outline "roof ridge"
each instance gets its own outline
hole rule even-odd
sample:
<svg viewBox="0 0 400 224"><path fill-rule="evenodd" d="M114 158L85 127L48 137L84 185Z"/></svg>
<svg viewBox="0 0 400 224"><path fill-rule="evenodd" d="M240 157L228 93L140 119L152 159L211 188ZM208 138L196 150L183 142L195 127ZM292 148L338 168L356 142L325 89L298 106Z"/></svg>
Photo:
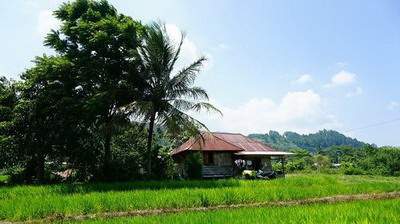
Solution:
<svg viewBox="0 0 400 224"><path fill-rule="evenodd" d="M241 133L237 133L225 132L211 132L209 133L216 134L223 134L238 135L243 135Z"/></svg>
<svg viewBox="0 0 400 224"><path fill-rule="evenodd" d="M245 151L246 149L243 148L233 143L219 137L214 135L213 133L210 134L216 138L220 139L221 141L226 142L226 143L241 149Z"/></svg>

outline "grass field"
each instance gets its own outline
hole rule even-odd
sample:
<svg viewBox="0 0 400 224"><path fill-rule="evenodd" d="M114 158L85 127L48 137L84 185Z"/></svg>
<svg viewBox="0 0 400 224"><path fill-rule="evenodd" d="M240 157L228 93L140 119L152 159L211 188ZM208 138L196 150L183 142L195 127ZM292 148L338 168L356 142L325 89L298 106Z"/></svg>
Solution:
<svg viewBox="0 0 400 224"><path fill-rule="evenodd" d="M213 181L171 181L114 183L110 184L84 184L78 185L64 184L44 186L20 186L0 187L0 220L23 220L36 219L51 216L60 216L143 209L162 208L173 208L211 206L223 204L249 203L256 202L286 200L328 196L342 194L376 193L383 192L400 191L400 178L388 177L317 175L293 175L283 179L279 179L271 181L221 180Z"/></svg>
<svg viewBox="0 0 400 224"><path fill-rule="evenodd" d="M319 204L298 206L263 208L247 208L228 210L222 210L202 212L192 212L176 214L163 215L144 217L119 218L113 219L104 219L92 220L81 222L86 224L103 223L129 223L133 224L140 223L154 224L159 223L171 224L180 223L203 224L214 223L227 223L234 224L253 223L255 224L260 223L279 224L283 223L296 224L323 223L364 223L384 224L391 223L400 223L400 199L393 200L373 201L363 201L332 204Z"/></svg>

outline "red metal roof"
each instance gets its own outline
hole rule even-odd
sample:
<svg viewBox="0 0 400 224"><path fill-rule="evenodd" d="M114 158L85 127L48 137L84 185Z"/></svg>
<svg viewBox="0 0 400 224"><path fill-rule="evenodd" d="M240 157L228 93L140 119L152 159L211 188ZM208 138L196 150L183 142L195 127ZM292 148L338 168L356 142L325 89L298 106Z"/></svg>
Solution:
<svg viewBox="0 0 400 224"><path fill-rule="evenodd" d="M255 140L249 138L241 134L235 133L228 133L214 132L212 133L202 133L203 138L199 137L190 139L177 148L173 150L172 155L177 154L184 151L192 150L199 151L197 150L208 151L229 151L233 152L246 151L250 152L257 151L276 151L268 146L262 143Z"/></svg>

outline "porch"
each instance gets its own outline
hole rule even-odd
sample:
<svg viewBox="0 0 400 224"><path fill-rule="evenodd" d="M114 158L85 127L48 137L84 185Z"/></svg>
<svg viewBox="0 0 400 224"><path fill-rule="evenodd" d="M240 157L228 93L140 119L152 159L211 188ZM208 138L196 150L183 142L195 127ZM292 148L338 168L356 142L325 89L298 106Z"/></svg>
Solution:
<svg viewBox="0 0 400 224"><path fill-rule="evenodd" d="M265 174L272 173L278 177L285 177L285 164L287 157L293 153L285 152L241 152L237 153L215 152L203 152L202 178L226 178L230 177L241 176L244 170L249 170L258 171ZM278 172L273 170L272 165L272 161L277 161L281 163L281 170Z"/></svg>

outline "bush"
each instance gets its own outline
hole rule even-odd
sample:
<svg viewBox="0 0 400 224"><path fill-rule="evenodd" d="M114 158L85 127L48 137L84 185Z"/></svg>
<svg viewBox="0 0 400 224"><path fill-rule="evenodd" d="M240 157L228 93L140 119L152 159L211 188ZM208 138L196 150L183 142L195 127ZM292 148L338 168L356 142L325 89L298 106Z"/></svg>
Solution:
<svg viewBox="0 0 400 224"><path fill-rule="evenodd" d="M342 162L340 169L343 174L348 175L362 175L366 173L360 168L355 166L351 163L344 162L343 164Z"/></svg>
<svg viewBox="0 0 400 224"><path fill-rule="evenodd" d="M298 171L303 170L306 168L306 162L302 159L298 159L296 160L290 161L285 164L286 166L287 171L290 172Z"/></svg>
<svg viewBox="0 0 400 224"><path fill-rule="evenodd" d="M171 148L167 147L158 146L158 152L156 157L153 161L153 170L154 174L157 179L173 179L178 176L177 175L177 171L172 157L170 153L170 149Z"/></svg>
<svg viewBox="0 0 400 224"><path fill-rule="evenodd" d="M282 165L280 161L279 162L275 161L272 161L272 170L277 171L282 171Z"/></svg>
<svg viewBox="0 0 400 224"><path fill-rule="evenodd" d="M255 179L256 177L256 171L252 170L244 170L242 173L242 177L246 179Z"/></svg>
<svg viewBox="0 0 400 224"><path fill-rule="evenodd" d="M326 169L330 168L331 162L330 163L330 158L326 156L319 154L318 154L313 157L314 161L314 166L319 172L322 171L326 170Z"/></svg>
<svg viewBox="0 0 400 224"><path fill-rule="evenodd" d="M119 180L117 181L126 180L141 179L143 175L143 169L146 165L147 160L146 137L146 132L138 126L134 124L131 124L123 130L117 135L113 138L112 149L112 159L110 162L110 170L109 172L113 174L113 180Z"/></svg>
<svg viewBox="0 0 400 224"><path fill-rule="evenodd" d="M19 167L15 166L17 167L8 168L4 174L9 175L9 180L7 180L11 183L24 183L25 179L25 175L24 168Z"/></svg>
<svg viewBox="0 0 400 224"><path fill-rule="evenodd" d="M355 167L350 167L344 170L344 172L345 175L361 175L365 174L363 170L359 168Z"/></svg>
<svg viewBox="0 0 400 224"><path fill-rule="evenodd" d="M187 171L187 175L189 179L198 179L202 177L202 160L203 160L202 156L200 152L191 152L193 153L189 153L184 162L186 171Z"/></svg>

